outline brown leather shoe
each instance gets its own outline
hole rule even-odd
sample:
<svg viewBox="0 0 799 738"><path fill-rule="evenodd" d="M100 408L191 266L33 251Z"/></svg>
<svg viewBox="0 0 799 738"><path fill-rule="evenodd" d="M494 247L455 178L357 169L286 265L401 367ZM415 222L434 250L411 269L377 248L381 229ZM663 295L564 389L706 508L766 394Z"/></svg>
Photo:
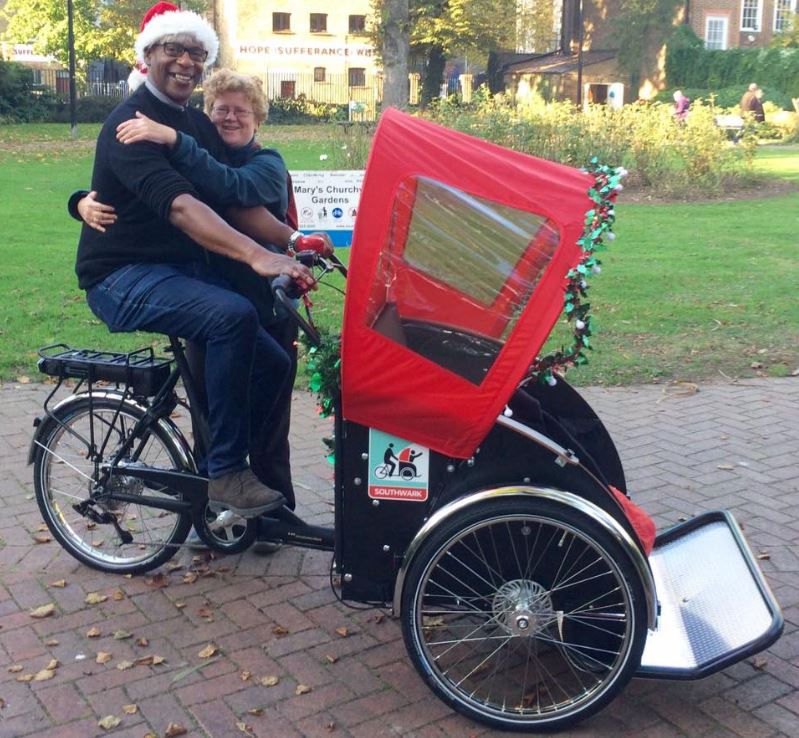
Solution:
<svg viewBox="0 0 799 738"><path fill-rule="evenodd" d="M255 517L259 515L282 507L286 501L285 497L279 492L270 488L259 481L248 467L247 469L237 472L233 472L219 478L209 480L208 492L209 504L210 509L216 512L226 508L243 517Z"/></svg>

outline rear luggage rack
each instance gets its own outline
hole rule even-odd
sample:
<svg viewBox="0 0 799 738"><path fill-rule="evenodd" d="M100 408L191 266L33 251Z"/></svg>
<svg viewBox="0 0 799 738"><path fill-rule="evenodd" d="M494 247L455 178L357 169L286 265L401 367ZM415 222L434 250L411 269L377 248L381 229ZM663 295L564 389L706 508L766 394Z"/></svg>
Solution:
<svg viewBox="0 0 799 738"><path fill-rule="evenodd" d="M117 353L86 349L75 349L65 344L54 344L39 349L38 367L41 372L59 379L72 378L93 382L99 380L122 384L132 389L135 393L147 396L153 396L169 377L171 360L167 358L155 356L153 349L149 347L126 353Z"/></svg>

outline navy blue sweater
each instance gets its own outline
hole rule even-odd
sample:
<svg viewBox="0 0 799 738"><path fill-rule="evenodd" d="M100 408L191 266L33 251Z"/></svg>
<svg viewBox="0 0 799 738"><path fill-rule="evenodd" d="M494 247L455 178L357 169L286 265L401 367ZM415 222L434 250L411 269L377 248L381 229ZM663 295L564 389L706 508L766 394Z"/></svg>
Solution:
<svg viewBox="0 0 799 738"><path fill-rule="evenodd" d="M126 264L146 262L155 263L182 263L205 258L205 250L167 221L173 200L181 194L190 194L219 210L220 204L199 196L192 184L178 172L170 161L168 147L147 142L125 145L116 140L116 128L122 121L134 118L137 109L154 120L189 134L214 157L224 161L225 155L223 143L213 124L201 111L190 108L177 109L159 100L143 86L112 111L102 128L97 142L91 188L97 191L99 200L114 207L118 221L104 233L83 225L77 252L76 270L80 288L87 289Z"/></svg>

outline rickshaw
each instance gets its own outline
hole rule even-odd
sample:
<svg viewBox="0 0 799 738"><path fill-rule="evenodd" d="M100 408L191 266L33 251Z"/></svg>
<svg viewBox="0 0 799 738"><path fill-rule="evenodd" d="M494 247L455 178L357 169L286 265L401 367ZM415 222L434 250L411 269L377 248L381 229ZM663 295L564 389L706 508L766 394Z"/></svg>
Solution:
<svg viewBox="0 0 799 738"><path fill-rule="evenodd" d="M170 338L174 357L164 360L147 351L121 355L55 346L43 349L39 367L59 380L37 423L30 454L38 504L54 536L75 558L105 571L142 572L162 564L179 549L192 525L215 550L240 551L257 539L331 551L341 600L390 609L399 619L410 660L433 692L456 711L496 728L523 731L558 731L606 707L632 677L681 680L705 677L768 647L782 633L783 616L738 526L729 511L708 512L656 534L651 520L630 498L620 457L605 427L583 398L560 375L562 367L581 362L592 332L586 293L604 241L610 240L622 171L591 162L590 172L536 159L389 109L381 117L370 154L350 258L340 351L327 350L309 312L298 308L290 281L275 279L274 291L317 346L315 384L323 408L334 414L334 528L307 525L290 507L250 521L208 511L205 479L198 475L193 447L171 416L178 403L189 404L202 451L202 416L179 340ZM573 330L572 346L542 357L542 347L564 308ZM297 255L324 272L344 266L317 253ZM81 380L66 398L50 404L66 377ZM395 473L385 463L389 448L397 457ZM175 391L182 378L186 399Z"/></svg>

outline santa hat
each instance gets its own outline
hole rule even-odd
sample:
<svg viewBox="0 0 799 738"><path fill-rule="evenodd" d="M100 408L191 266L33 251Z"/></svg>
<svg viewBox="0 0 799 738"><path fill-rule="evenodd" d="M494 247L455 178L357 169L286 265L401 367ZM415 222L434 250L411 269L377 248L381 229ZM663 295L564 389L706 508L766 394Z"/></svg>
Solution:
<svg viewBox="0 0 799 738"><path fill-rule="evenodd" d="M211 65L216 60L219 44L218 36L210 24L198 14L190 11L183 11L170 2L158 2L150 8L144 16L140 28L140 32L135 42L136 64L128 79L129 88L132 92L146 80L147 69L144 59L145 50L163 38L170 36L192 35L208 53L206 64Z"/></svg>

